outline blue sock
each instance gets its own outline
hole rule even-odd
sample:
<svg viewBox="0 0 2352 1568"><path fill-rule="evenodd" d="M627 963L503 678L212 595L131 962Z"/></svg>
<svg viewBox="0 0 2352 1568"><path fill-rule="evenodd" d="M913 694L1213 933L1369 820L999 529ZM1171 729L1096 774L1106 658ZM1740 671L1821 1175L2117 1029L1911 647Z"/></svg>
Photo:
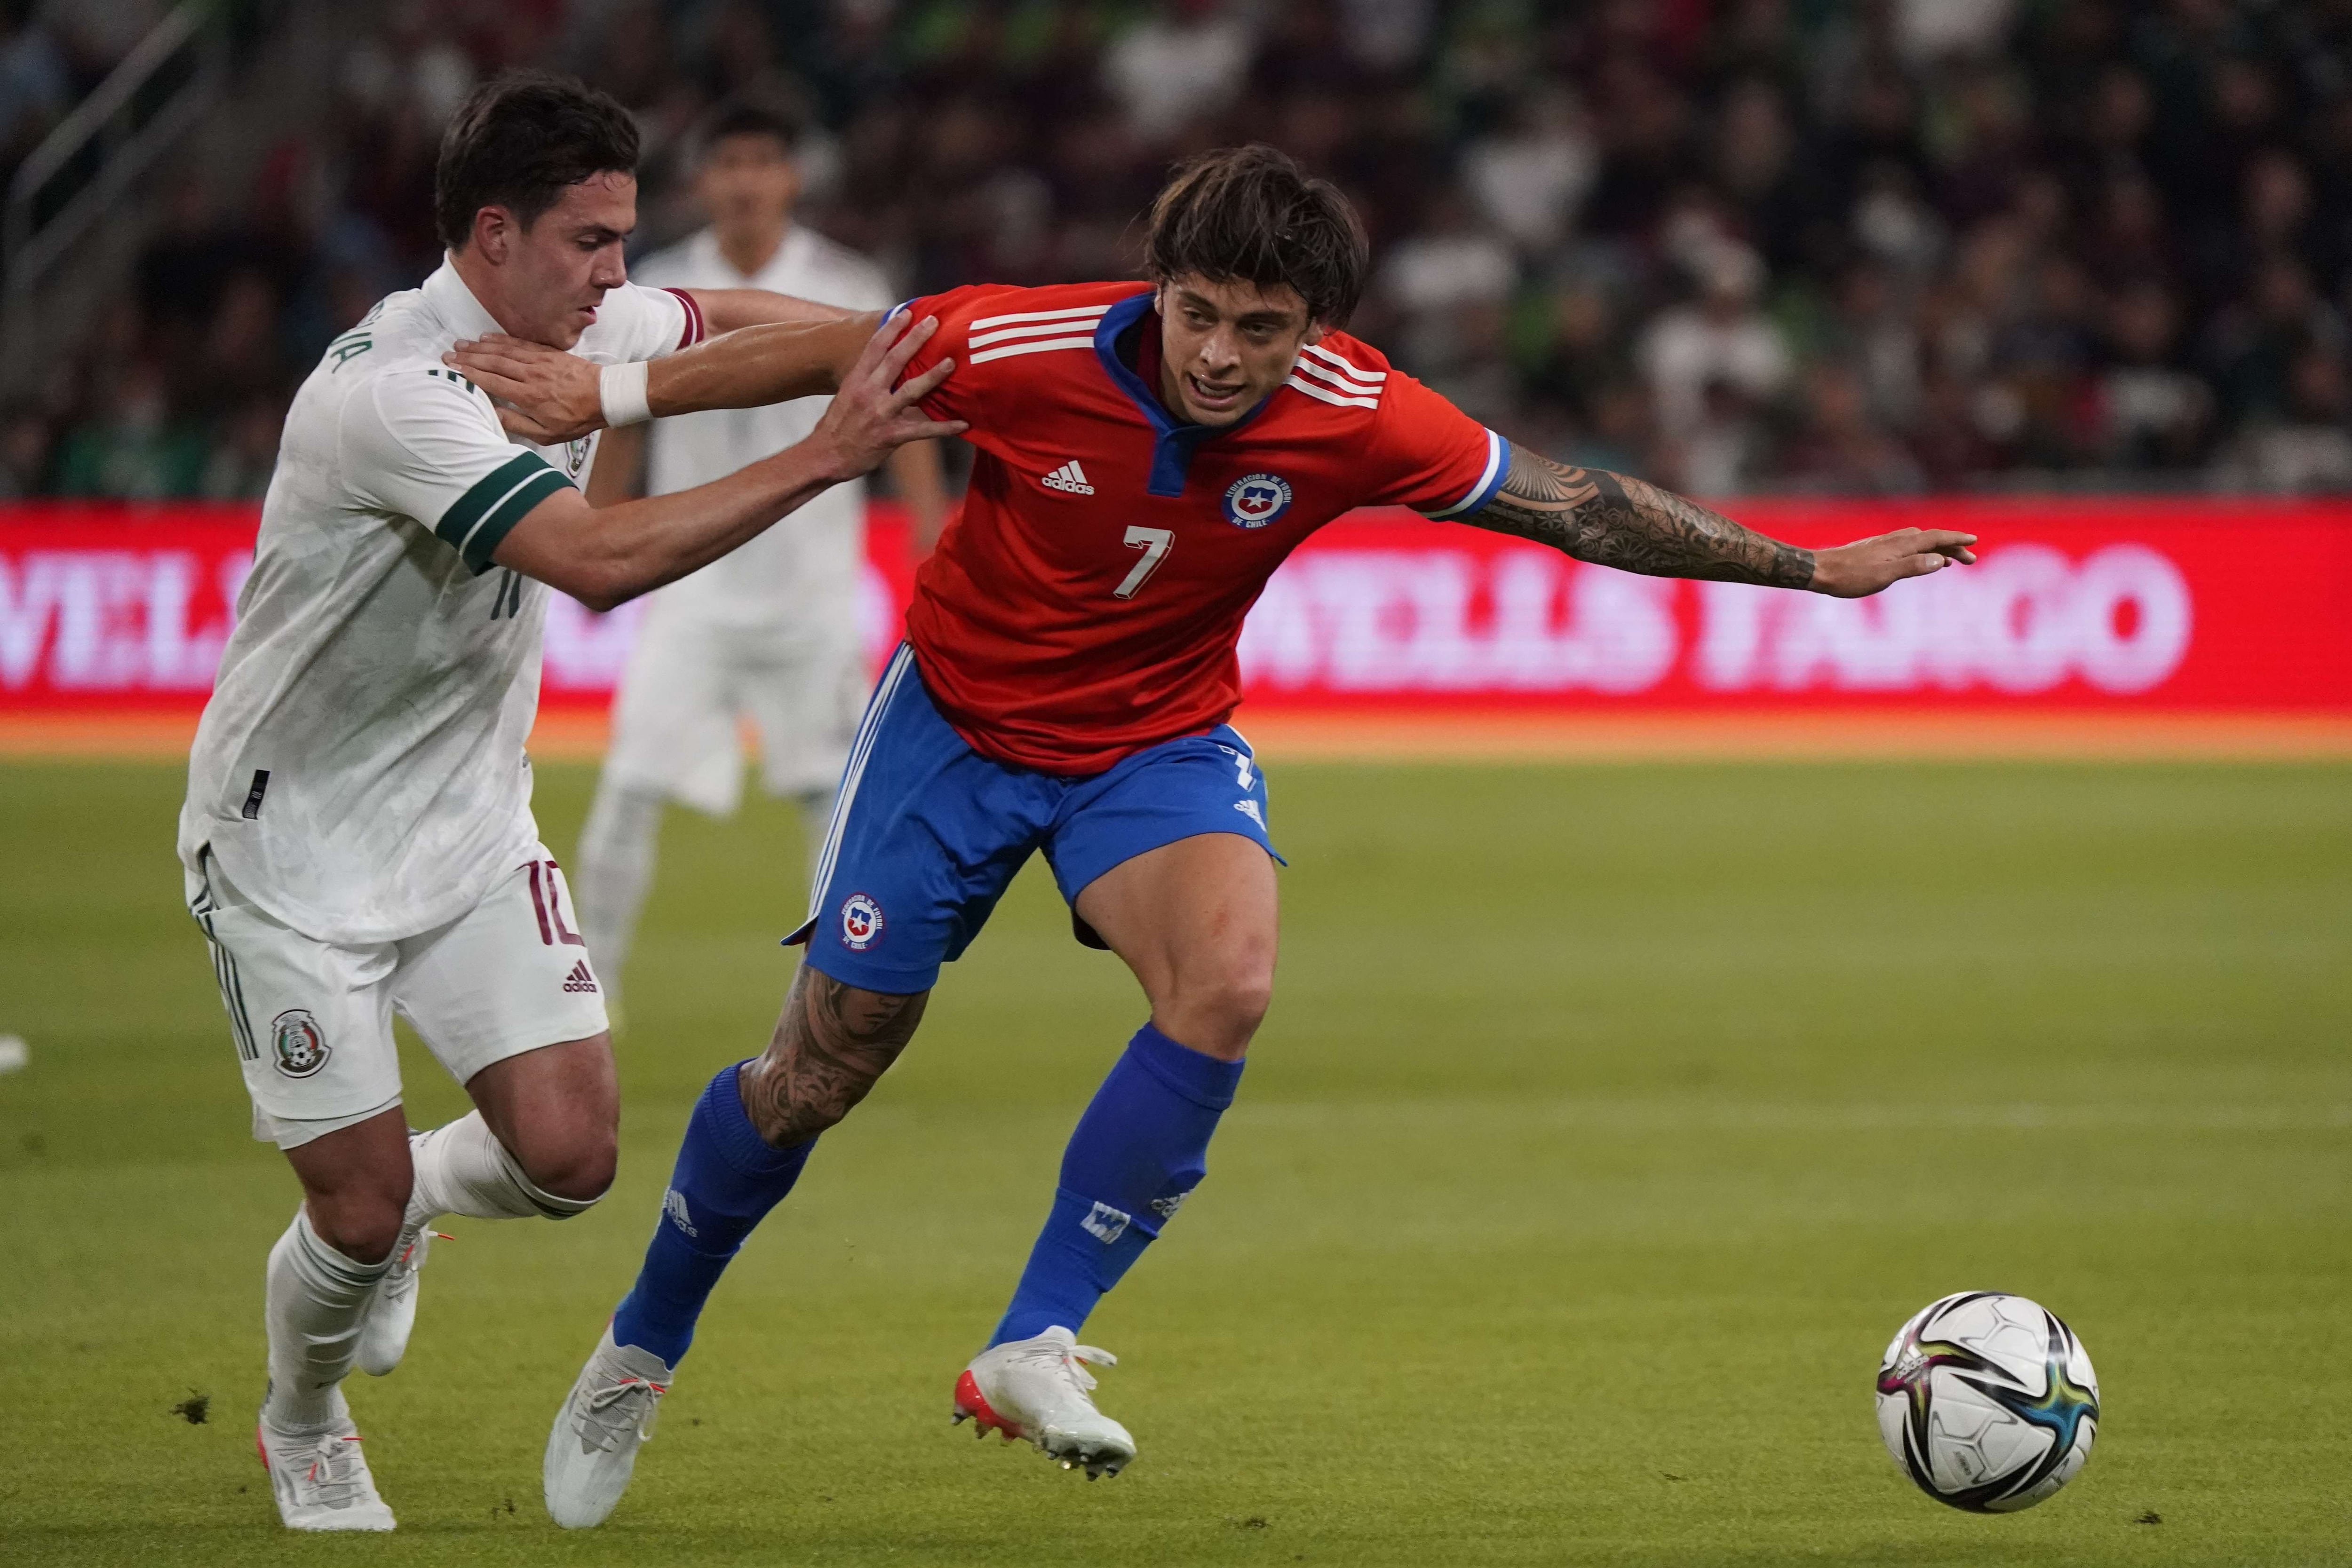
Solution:
<svg viewBox="0 0 2352 1568"><path fill-rule="evenodd" d="M1079 1330L1101 1296L1114 1286L1205 1174L1205 1153L1223 1110L1231 1105L1244 1063L1227 1062L1181 1046L1148 1023L1134 1036L1077 1124L1064 1156L1055 1203L1006 1312L989 1343L1034 1337L1053 1325Z"/></svg>
<svg viewBox="0 0 2352 1568"><path fill-rule="evenodd" d="M815 1140L778 1151L762 1141L744 1108L738 1085L739 1063L724 1069L711 1081L692 1112L656 1229L638 1278L614 1314L612 1328L615 1343L646 1348L674 1368L690 1345L698 1313L729 1262L763 1216L792 1190Z"/></svg>

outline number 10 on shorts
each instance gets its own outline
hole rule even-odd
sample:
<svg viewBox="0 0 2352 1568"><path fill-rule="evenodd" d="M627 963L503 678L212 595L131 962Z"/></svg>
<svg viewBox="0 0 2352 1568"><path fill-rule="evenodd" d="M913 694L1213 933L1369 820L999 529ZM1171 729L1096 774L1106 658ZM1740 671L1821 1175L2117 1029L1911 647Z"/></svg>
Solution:
<svg viewBox="0 0 2352 1568"><path fill-rule="evenodd" d="M557 863L552 859L525 862L530 893L543 946L585 946L584 939L567 925L562 904L564 891Z"/></svg>

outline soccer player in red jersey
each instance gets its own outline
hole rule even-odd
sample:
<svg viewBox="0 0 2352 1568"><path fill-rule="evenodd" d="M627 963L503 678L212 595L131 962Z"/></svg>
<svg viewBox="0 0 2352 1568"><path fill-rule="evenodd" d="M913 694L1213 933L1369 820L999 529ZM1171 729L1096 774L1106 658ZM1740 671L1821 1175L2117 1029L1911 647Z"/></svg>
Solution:
<svg viewBox="0 0 2352 1568"><path fill-rule="evenodd" d="M1093 1405L1086 1364L1111 1358L1075 1341L1087 1313L1166 1224L1204 1172L1206 1147L1272 992L1277 901L1264 780L1246 741L1224 723L1239 698L1236 643L1245 612L1284 556L1322 524L1362 505L1396 505L1550 544L1580 559L1630 570L1857 596L1971 559L1969 535L1909 529L1815 553L1780 543L1633 477L1564 465L1501 439L1340 329L1362 290L1368 247L1345 199L1271 148L1208 153L1181 168L1154 204L1147 282L955 289L901 308L934 331L908 369L955 368L923 405L937 419L966 422L978 454L965 506L919 576L906 636L872 697L814 879L802 967L766 1053L720 1071L696 1107L644 1268L558 1418L546 1458L548 1505L563 1523L595 1523L620 1497L644 1429L725 1261L795 1178L814 1140L865 1095L914 1034L941 963L961 955L1030 852L1045 853L1083 941L1109 947L1132 968L1151 1009L1073 1133L1049 1216L1003 1321L955 1385L955 1411L1092 1474L1114 1473L1134 1456L1133 1438ZM826 390L875 329L872 317L814 326L750 329L618 377L551 353L493 340L459 350L474 380L511 402L517 431L541 441L594 427L614 403L638 415L751 405Z"/></svg>

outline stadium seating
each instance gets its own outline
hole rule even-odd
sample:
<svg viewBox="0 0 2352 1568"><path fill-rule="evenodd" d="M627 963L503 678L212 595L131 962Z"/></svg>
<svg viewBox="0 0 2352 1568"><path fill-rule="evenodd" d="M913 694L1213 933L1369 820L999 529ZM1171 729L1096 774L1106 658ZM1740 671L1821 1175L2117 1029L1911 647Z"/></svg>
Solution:
<svg viewBox="0 0 2352 1568"><path fill-rule="evenodd" d="M285 132L253 178L231 190L185 169L153 206L142 259L65 370L0 413L0 490L79 495L249 495L266 481L283 395L330 335L436 259L428 204L436 128L473 79L512 63L576 69L637 110L647 132L646 237L667 240L692 220L675 171L699 113L730 92L784 96L809 113L814 222L889 260L910 292L980 278L1042 282L1130 271L1139 211L1171 156L1251 136L1277 141L1339 180L1361 204L1378 246L1379 283L1357 326L1465 406L1523 441L1706 492L2097 488L2319 491L2352 486L2345 287L2352 249L2352 25L2326 4L1706 0L1571 6L1320 0L1249 6L1178 0L1143 10L1086 0L733 0L700 6L432 1L356 15L325 117ZM54 37L27 23L0 45L30 104L0 103L21 127L52 111Z"/></svg>

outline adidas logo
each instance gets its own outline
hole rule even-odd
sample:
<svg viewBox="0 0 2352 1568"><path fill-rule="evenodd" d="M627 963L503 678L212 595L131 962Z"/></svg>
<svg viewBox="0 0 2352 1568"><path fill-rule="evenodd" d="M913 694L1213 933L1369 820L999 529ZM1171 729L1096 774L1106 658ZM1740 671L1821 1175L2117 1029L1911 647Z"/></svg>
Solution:
<svg viewBox="0 0 2352 1568"><path fill-rule="evenodd" d="M1071 460L1044 477L1041 482L1045 487L1071 494L1090 496L1095 494L1095 487L1087 478L1076 460Z"/></svg>
<svg viewBox="0 0 2352 1568"><path fill-rule="evenodd" d="M692 1222L686 1198L676 1187L669 1187L666 1192L663 1206L664 1214L688 1238L698 1239L698 1231Z"/></svg>
<svg viewBox="0 0 2352 1568"><path fill-rule="evenodd" d="M562 985L562 989L568 993L596 993L599 988L584 960L576 961Z"/></svg>
<svg viewBox="0 0 2352 1568"><path fill-rule="evenodd" d="M1116 1242L1130 1224L1132 1216L1097 1200L1087 1215L1080 1219L1081 1228L1107 1245Z"/></svg>

